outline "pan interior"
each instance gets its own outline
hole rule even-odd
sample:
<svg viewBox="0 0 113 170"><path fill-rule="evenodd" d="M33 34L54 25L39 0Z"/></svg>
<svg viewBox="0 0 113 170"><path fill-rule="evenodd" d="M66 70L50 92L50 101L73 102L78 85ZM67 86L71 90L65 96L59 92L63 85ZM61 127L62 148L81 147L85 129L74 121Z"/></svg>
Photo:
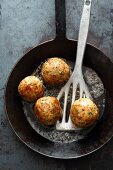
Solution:
<svg viewBox="0 0 113 170"><path fill-rule="evenodd" d="M22 101L24 113L29 123L34 130L42 136L48 139L53 142L68 143L82 139L84 139L90 133L92 129L94 129L97 123L99 123L103 114L105 105L105 95L104 86L101 80L94 70L93 70L90 68L83 66L83 72L84 78L89 88L91 94L95 103L96 103L99 108L100 112L100 118L98 122L89 128L88 128L78 131L67 132L59 131L56 130L55 126L51 127L47 127L41 124L36 117L33 111L33 109L34 103L31 104L24 101ZM44 83L45 88L45 92L44 95L47 96L53 96L57 97L58 94L61 88L61 86L57 87L47 87ZM43 81L41 75L41 65L43 64L40 64L35 70L32 74L38 77ZM67 109L69 114L69 110L71 102L71 89L69 94L68 101L68 105L69 107ZM74 62L67 60L69 61L67 61L71 68L71 73L73 70L74 66ZM61 103L62 109L63 107L63 101L62 99ZM78 89L78 93L79 95L79 91Z"/></svg>

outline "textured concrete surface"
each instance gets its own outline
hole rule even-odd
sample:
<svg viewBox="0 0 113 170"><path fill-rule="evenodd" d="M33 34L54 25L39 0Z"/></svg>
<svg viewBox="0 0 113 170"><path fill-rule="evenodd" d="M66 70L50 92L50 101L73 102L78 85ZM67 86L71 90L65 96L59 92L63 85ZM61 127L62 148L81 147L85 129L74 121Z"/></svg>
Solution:
<svg viewBox="0 0 113 170"><path fill-rule="evenodd" d="M44 41L55 37L55 13L54 0L0 0L0 170L27 170L36 170L34 169L43 170L80 170L84 169L91 170L113 170L113 139L105 146L101 149L93 154L86 157L75 160L70 160L66 161L48 158L36 153L35 153L22 144L17 138L10 127L6 118L3 101L4 90L4 86L6 82L8 76L11 69L17 60L27 51L34 46ZM113 61L113 0L93 0L92 7L90 26L89 34L88 38L88 42L100 48ZM69 38L77 39L80 17L82 9L83 4L83 0L66 0L67 36Z"/></svg>

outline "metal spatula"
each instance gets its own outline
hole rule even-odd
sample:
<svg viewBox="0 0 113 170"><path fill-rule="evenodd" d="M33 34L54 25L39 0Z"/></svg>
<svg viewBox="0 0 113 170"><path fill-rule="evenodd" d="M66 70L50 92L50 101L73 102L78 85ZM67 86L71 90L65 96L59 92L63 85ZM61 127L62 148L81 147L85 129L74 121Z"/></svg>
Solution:
<svg viewBox="0 0 113 170"><path fill-rule="evenodd" d="M82 72L82 63L84 55L84 53L86 45L87 38L89 27L90 15L91 5L91 1L93 0L85 0L80 24L78 40L77 53L75 65L74 70L68 81L65 85L61 90L58 95L57 99L60 100L64 93L64 105L62 117L62 121L60 123L59 120L56 124L56 129L59 130L65 131L70 130L80 130L80 128L77 128L72 122L69 115L68 123L67 121L66 123L66 113L67 103L68 95L71 83L72 85L72 90L73 88L72 95L72 103L70 104L73 104L75 100L76 96L77 88L79 85L80 92L79 90L80 96L79 94L80 98L84 97L88 98L92 98L87 86L84 80Z"/></svg>

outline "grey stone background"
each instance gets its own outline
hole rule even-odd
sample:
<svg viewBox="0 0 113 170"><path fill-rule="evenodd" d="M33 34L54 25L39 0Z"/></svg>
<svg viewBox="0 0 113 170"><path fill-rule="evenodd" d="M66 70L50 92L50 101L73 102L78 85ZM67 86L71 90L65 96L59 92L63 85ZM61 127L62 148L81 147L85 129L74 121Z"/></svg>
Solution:
<svg viewBox="0 0 113 170"><path fill-rule="evenodd" d="M0 0L0 170L65 170L113 170L113 139L109 142L101 149L90 155L82 158L71 160L61 160L49 158L41 155L34 152L28 148L22 143L18 139L13 132L6 118L4 107L4 101L3 97L4 93L4 86L6 82L8 76L12 68L18 59L26 52L32 47L37 45L41 42L51 39L55 37L55 7L54 0ZM98 47L113 61L113 0L92 0L92 8L90 26L88 38L88 42ZM80 19L82 9L83 5L83 0L66 0L66 11L67 33L67 37L70 39L77 39Z"/></svg>

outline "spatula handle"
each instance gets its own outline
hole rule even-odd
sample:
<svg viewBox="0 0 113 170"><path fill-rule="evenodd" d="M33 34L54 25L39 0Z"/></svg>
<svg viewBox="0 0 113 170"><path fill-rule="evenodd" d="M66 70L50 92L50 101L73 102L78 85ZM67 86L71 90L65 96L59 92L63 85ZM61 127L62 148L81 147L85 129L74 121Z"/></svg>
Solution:
<svg viewBox="0 0 113 170"><path fill-rule="evenodd" d="M77 53L75 66L75 70L78 69L76 70L80 70L81 67L82 69L82 64L85 50L88 33L89 27L90 16L91 4L91 0L85 0L84 3L84 5L81 19L80 23L79 34L78 38Z"/></svg>

